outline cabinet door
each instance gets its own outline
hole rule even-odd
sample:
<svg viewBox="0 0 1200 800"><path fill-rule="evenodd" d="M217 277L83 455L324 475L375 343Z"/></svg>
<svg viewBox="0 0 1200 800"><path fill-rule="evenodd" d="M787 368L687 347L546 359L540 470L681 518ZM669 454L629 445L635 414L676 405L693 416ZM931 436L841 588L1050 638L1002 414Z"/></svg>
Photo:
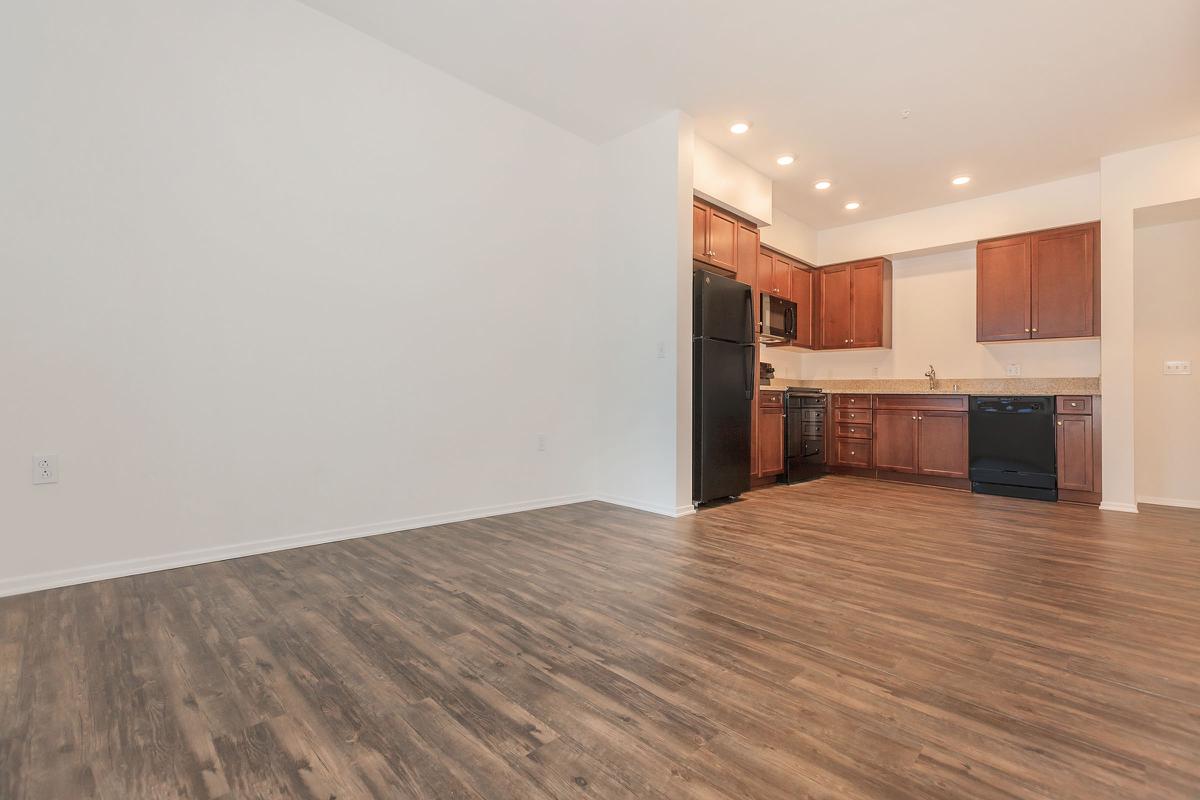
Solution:
<svg viewBox="0 0 1200 800"><path fill-rule="evenodd" d="M694 202L693 207L693 258L708 261L708 239L707 235L708 225L708 211L706 207Z"/></svg>
<svg viewBox="0 0 1200 800"><path fill-rule="evenodd" d="M813 271L800 267L793 267L791 275L791 286L790 299L797 305L797 319L795 345L801 347L811 348L813 344Z"/></svg>
<svg viewBox="0 0 1200 800"><path fill-rule="evenodd" d="M708 240L709 260L713 265L736 273L737 269L736 258L736 249L738 222L734 217L716 209L710 209L708 213Z"/></svg>
<svg viewBox="0 0 1200 800"><path fill-rule="evenodd" d="M883 264L880 260L850 265L851 312L850 347L883 347Z"/></svg>
<svg viewBox="0 0 1200 800"><path fill-rule="evenodd" d="M1031 234L1031 334L1033 339L1095 336L1095 251L1096 225L1091 224Z"/></svg>
<svg viewBox="0 0 1200 800"><path fill-rule="evenodd" d="M968 418L966 412L918 411L918 474L925 475L965 479L968 475Z"/></svg>
<svg viewBox="0 0 1200 800"><path fill-rule="evenodd" d="M1028 339L1031 335L1031 260L1029 235L981 243L977 247L977 341L983 342Z"/></svg>
<svg viewBox="0 0 1200 800"><path fill-rule="evenodd" d="M737 231L736 263L737 269L736 280L754 287L760 252L759 233L757 229L744 223L739 223Z"/></svg>
<svg viewBox="0 0 1200 800"><path fill-rule="evenodd" d="M767 408L759 410L758 440L759 465L760 475L766 476L781 473L784 468L784 413L782 409L776 408Z"/></svg>
<svg viewBox="0 0 1200 800"><path fill-rule="evenodd" d="M792 263L788 260L775 254L773 261L771 291L778 296L787 298L786 297L790 296L791 284L791 274L793 267Z"/></svg>
<svg viewBox="0 0 1200 800"><path fill-rule="evenodd" d="M843 265L820 269L820 339L822 349L836 349L850 347L851 286L849 266Z"/></svg>
<svg viewBox="0 0 1200 800"><path fill-rule="evenodd" d="M918 414L914 411L886 410L876 410L874 420L874 437L875 467L882 470L910 473L917 473L918 455Z"/></svg>
<svg viewBox="0 0 1200 800"><path fill-rule="evenodd" d="M1058 488L1063 489L1091 492L1095 490L1093 470L1093 421L1090 415L1059 415L1056 419L1057 476Z"/></svg>

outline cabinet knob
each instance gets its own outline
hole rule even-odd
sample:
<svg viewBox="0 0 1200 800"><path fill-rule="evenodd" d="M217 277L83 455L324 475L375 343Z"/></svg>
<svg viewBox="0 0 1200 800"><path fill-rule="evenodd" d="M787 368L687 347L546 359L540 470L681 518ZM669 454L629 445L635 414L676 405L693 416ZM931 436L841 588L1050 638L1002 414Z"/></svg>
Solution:
<svg viewBox="0 0 1200 800"><path fill-rule="evenodd" d="M1031 330L1030 328L1026 328L1025 327L1024 332L1031 332Z"/></svg>
<svg viewBox="0 0 1200 800"><path fill-rule="evenodd" d="M1038 328L1032 328L1032 332L1038 332Z"/></svg>
<svg viewBox="0 0 1200 800"><path fill-rule="evenodd" d="M1057 424L1058 426L1062 426L1063 424L1063 422L1062 421L1058 421Z"/></svg>
<svg viewBox="0 0 1200 800"><path fill-rule="evenodd" d="M918 416L917 418L919 421L923 420L923 418L922 416Z"/></svg>
<svg viewBox="0 0 1200 800"><path fill-rule="evenodd" d="M851 432L855 432L856 429L852 427L848 429Z"/></svg>
<svg viewBox="0 0 1200 800"><path fill-rule="evenodd" d="M918 419L917 416L914 415L912 418L913 420L917 420Z"/></svg>

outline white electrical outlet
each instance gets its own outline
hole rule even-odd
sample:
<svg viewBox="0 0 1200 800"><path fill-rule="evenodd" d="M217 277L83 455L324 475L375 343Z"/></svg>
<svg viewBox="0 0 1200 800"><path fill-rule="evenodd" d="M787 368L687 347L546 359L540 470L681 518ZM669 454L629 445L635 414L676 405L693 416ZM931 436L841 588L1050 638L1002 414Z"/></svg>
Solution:
<svg viewBox="0 0 1200 800"><path fill-rule="evenodd" d="M1164 361L1163 374L1168 375L1191 375L1191 361Z"/></svg>
<svg viewBox="0 0 1200 800"><path fill-rule="evenodd" d="M33 459L32 480L33 484L44 484L57 483L59 474L58 459L57 455L35 455Z"/></svg>
<svg viewBox="0 0 1200 800"><path fill-rule="evenodd" d="M1008 377L1018 377L1021 373L1020 365L1016 363L1010 363L1005 366L1005 375Z"/></svg>
<svg viewBox="0 0 1200 800"><path fill-rule="evenodd" d="M656 354L657 359L665 359L666 352L665 343L666 342L660 341L657 343Z"/></svg>
<svg viewBox="0 0 1200 800"><path fill-rule="evenodd" d="M542 452L547 450L547 434L538 434L536 438L537 448L538 452Z"/></svg>

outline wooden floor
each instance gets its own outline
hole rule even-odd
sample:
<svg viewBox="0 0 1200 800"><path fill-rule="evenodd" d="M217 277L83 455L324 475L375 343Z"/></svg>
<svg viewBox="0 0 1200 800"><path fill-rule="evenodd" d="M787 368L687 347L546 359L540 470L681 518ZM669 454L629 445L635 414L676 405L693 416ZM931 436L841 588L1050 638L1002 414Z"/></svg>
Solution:
<svg viewBox="0 0 1200 800"><path fill-rule="evenodd" d="M1200 512L1150 508L1134 515L834 477L803 486L771 488L676 521L593 502L0 599L0 798L479 798L1027 798L1200 798Z"/></svg>

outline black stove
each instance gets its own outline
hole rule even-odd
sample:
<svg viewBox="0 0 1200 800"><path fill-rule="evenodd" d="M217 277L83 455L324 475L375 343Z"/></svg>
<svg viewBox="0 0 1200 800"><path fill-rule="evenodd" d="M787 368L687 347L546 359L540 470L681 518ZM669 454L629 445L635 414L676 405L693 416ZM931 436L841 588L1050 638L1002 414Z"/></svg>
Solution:
<svg viewBox="0 0 1200 800"><path fill-rule="evenodd" d="M789 484L810 480L824 474L826 461L825 435L828 410L827 396L820 388L790 387L785 392L786 421L785 436L785 479Z"/></svg>

